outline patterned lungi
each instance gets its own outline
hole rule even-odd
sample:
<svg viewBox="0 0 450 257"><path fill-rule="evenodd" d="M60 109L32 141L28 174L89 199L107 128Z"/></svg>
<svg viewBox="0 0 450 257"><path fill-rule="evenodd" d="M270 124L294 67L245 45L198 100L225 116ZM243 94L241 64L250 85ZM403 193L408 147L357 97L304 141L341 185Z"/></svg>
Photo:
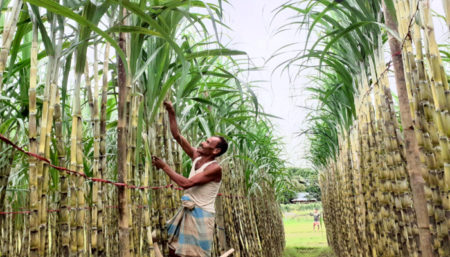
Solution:
<svg viewBox="0 0 450 257"><path fill-rule="evenodd" d="M197 206L190 200L188 196L184 196L181 198L182 202L182 207L177 212L174 217L167 222L166 226L168 230L169 242L169 247L175 250L175 254L184 257L210 257L214 230L214 213L207 212Z"/></svg>

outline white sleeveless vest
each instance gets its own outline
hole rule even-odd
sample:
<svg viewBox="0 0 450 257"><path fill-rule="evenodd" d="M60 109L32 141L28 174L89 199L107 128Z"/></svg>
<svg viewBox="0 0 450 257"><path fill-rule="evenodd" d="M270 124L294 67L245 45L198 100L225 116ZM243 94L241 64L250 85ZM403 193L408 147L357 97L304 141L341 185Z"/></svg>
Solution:
<svg viewBox="0 0 450 257"><path fill-rule="evenodd" d="M185 194L184 195L189 197L195 204L197 206L208 212L215 213L215 200L220 188L221 182L212 181L201 185L194 186L190 188L185 190ZM189 176L190 178L204 171L206 167L215 161L208 162L204 164L197 170L195 170L195 166L197 162L201 157L199 157L194 160Z"/></svg>

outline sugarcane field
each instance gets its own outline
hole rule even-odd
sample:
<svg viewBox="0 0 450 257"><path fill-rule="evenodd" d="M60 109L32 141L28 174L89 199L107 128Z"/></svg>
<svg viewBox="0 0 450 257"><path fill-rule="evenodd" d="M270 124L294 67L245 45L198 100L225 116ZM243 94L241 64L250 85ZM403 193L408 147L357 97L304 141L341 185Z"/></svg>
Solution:
<svg viewBox="0 0 450 257"><path fill-rule="evenodd" d="M0 257L138 257L450 257L450 0L0 0Z"/></svg>

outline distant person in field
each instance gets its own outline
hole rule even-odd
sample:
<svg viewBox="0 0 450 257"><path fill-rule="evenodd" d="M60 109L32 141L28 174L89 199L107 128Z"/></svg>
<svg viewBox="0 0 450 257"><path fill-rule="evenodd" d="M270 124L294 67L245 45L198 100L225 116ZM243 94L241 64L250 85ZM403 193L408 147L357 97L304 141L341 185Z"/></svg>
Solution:
<svg viewBox="0 0 450 257"><path fill-rule="evenodd" d="M167 221L167 225L169 240L170 256L188 257L207 257L211 256L211 252L214 229L215 217L215 200L220 188L222 175L222 169L216 159L227 151L228 145L225 139L220 136L212 136L195 148L180 134L176 120L175 111L171 102L165 100L164 105L168 113L170 125L170 130L174 138L186 153L193 161L192 168L188 178L177 173L162 160L156 156L152 156L152 164L156 167L163 170L173 181L185 190L182 199L182 206L171 220Z"/></svg>
<svg viewBox="0 0 450 257"><path fill-rule="evenodd" d="M314 213L309 214L314 217L313 226L313 230L314 232L317 225L317 230L320 230L320 215L321 215L317 208L315 208Z"/></svg>

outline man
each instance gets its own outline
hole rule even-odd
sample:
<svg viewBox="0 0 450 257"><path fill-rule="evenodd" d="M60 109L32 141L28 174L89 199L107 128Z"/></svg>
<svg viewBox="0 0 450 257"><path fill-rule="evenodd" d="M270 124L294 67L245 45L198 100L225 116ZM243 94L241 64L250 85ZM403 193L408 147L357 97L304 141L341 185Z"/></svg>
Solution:
<svg viewBox="0 0 450 257"><path fill-rule="evenodd" d="M177 184L185 190L185 195L181 198L182 206L177 213L167 224L169 239L170 256L208 257L211 256L211 247L213 238L214 228L215 200L220 188L222 175L222 169L215 159L227 151L228 145L226 141L223 137L217 136L210 137L197 148L192 147L188 141L180 134L176 120L175 111L171 102L165 100L164 104L169 116L170 130L174 138L186 153L193 161L192 168L188 179L177 173L163 161L159 157L152 156L152 164L156 167L161 169Z"/></svg>

